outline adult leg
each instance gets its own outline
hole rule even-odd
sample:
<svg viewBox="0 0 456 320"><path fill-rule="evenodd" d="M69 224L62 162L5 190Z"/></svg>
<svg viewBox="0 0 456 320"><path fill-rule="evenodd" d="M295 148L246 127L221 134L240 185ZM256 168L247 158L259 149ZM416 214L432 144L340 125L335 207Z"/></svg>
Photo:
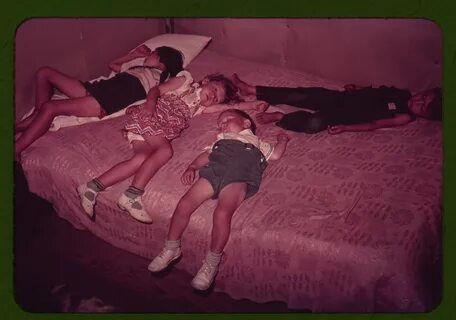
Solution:
<svg viewBox="0 0 456 320"><path fill-rule="evenodd" d="M43 104L30 125L23 133L15 143L15 153L18 155L37 139L47 132L55 116L62 115L72 115L82 117L100 116L101 108L97 101L92 96L86 96L84 97L61 100L52 100Z"/></svg>

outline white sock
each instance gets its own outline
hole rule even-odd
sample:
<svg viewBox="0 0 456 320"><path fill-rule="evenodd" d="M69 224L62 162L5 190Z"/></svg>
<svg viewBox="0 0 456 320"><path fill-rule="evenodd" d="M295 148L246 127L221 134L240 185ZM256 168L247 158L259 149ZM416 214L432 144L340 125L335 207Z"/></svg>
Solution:
<svg viewBox="0 0 456 320"><path fill-rule="evenodd" d="M209 250L206 255L206 260L210 265L214 267L218 266L221 260L223 253L215 253Z"/></svg>
<svg viewBox="0 0 456 320"><path fill-rule="evenodd" d="M173 250L180 248L181 240L179 239L177 240L166 240L165 243L165 248Z"/></svg>

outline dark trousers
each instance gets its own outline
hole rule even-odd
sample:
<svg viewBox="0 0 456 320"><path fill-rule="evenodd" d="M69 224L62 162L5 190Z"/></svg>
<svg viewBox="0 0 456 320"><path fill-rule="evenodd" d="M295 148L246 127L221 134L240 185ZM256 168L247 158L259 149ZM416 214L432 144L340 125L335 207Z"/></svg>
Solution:
<svg viewBox="0 0 456 320"><path fill-rule="evenodd" d="M256 86L256 96L258 100L263 100L273 105L278 104L286 104L301 108L311 109L319 112L313 113L305 111L299 111L286 114L283 117L277 124L279 126L287 130L310 133L316 133L325 129L329 124L333 124L330 116L334 110L342 105L341 103L346 95L346 92L317 87L311 87L307 88L303 87L290 88L284 87L274 87Z"/></svg>

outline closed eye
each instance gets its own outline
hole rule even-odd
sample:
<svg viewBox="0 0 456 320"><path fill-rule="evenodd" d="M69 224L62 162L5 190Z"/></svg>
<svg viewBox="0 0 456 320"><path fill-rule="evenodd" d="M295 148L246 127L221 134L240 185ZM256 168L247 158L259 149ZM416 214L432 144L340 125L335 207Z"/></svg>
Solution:
<svg viewBox="0 0 456 320"><path fill-rule="evenodd" d="M219 88L217 87L214 88L214 92L215 102L218 104L220 104L222 100L221 99L220 97L221 93Z"/></svg>

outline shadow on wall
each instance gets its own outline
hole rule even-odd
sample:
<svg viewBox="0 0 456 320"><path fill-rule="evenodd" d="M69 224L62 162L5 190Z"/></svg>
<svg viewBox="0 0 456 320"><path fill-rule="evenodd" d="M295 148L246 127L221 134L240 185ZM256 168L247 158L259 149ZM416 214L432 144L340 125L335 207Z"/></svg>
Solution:
<svg viewBox="0 0 456 320"><path fill-rule="evenodd" d="M259 19L215 19L174 19L174 28L176 33L194 33L212 36L213 39L209 49L245 59L282 66L338 81L363 85L391 85L416 91L442 85L442 35L439 26L430 20L420 19ZM251 40L265 34L269 35L261 45Z"/></svg>

